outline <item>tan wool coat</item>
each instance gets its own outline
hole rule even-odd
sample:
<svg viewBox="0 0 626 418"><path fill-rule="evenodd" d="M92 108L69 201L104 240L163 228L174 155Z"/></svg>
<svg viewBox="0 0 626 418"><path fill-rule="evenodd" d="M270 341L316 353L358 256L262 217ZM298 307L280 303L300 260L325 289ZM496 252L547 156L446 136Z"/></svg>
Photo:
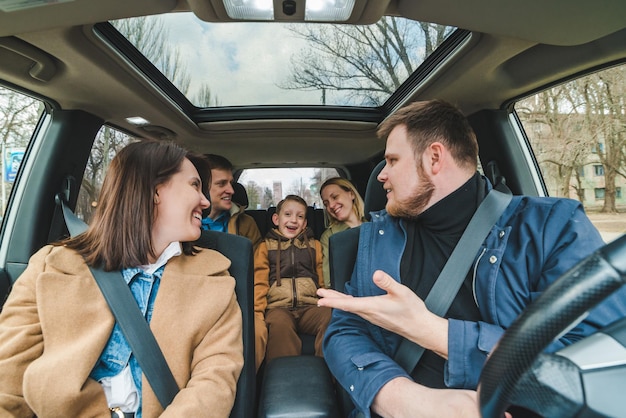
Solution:
<svg viewBox="0 0 626 418"><path fill-rule="evenodd" d="M91 273L79 254L65 247L45 246L32 257L26 270L18 279L0 315L0 417L111 417L101 384L88 377L112 333L114 319ZM143 375L143 417L228 417L234 401L236 385L243 363L243 355L241 314L234 292L234 280L228 273L230 261L215 251L203 250L194 256L177 256L167 262L156 299L150 326L181 390L164 412Z"/></svg>

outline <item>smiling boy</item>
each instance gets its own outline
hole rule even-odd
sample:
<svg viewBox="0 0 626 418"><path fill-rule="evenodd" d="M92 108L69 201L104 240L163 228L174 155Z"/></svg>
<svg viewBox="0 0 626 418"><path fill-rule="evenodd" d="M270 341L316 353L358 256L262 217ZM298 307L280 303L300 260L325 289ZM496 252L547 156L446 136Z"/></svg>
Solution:
<svg viewBox="0 0 626 418"><path fill-rule="evenodd" d="M331 315L330 309L317 307L318 298L316 294L317 289L325 286L322 270L322 251L320 242L313 237L313 233L307 226L306 214L307 204L300 196L289 195L278 204L272 219L277 228L270 230L255 252L255 334L256 364L257 370L264 358L269 362L273 358L301 354L302 344L297 332L315 335L315 354L322 357L322 345L323 337Z"/></svg>

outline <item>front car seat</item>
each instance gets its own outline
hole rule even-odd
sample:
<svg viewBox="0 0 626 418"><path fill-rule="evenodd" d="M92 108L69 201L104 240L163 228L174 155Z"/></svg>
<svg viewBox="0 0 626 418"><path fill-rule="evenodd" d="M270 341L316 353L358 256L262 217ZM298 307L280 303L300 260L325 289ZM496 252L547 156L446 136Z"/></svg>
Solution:
<svg viewBox="0 0 626 418"><path fill-rule="evenodd" d="M235 290L242 313L243 327L244 364L237 385L237 391L234 405L229 418L247 418L255 416L256 380L256 375L254 349L254 293L253 284L254 280L253 255L252 244L249 239L236 235L213 231L202 231L201 237L194 243L199 247L216 250L231 260L230 274L236 279Z"/></svg>

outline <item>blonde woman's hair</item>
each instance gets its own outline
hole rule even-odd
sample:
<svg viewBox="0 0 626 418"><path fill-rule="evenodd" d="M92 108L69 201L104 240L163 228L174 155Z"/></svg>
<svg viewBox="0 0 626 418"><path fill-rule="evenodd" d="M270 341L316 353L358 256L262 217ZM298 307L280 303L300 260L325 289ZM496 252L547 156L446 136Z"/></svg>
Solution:
<svg viewBox="0 0 626 418"><path fill-rule="evenodd" d="M340 177L333 177L326 180L322 185L320 189L320 198L324 188L330 185L336 185L347 192L352 192L354 196L352 210L360 221L365 221L364 207L364 203L362 198L354 185L347 179ZM325 225L330 226L340 222L328 214L328 211L325 207L324 212Z"/></svg>

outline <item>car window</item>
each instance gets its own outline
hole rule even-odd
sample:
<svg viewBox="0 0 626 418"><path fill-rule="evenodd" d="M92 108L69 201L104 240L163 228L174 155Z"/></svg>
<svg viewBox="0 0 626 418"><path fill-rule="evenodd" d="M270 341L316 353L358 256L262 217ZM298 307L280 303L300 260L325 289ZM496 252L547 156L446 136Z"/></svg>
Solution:
<svg viewBox="0 0 626 418"><path fill-rule="evenodd" d="M616 238L626 231L626 118L626 64L583 77L538 93L516 103L515 110L523 125L542 173L547 192L550 196L567 197L579 200L584 206L586 211L607 242Z"/></svg>
<svg viewBox="0 0 626 418"><path fill-rule="evenodd" d="M381 105L455 32L456 28L406 19L399 16L387 16L370 25L334 25L329 23L300 25L287 22L231 22L227 24L204 21L193 13L173 13L122 19L110 22L115 28L195 105L201 107L284 104L351 106L377 107ZM197 48L199 41L205 48ZM100 25L105 34L109 32Z"/></svg>
<svg viewBox="0 0 626 418"><path fill-rule="evenodd" d="M99 195L105 175L111 161L118 151L128 144L137 141L138 139L113 128L105 125L99 131L94 142L81 185L75 211L78 216L89 224L97 206Z"/></svg>
<svg viewBox="0 0 626 418"><path fill-rule="evenodd" d="M0 168L1 172L0 183L0 196L1 204L0 217L3 218L13 186L17 178L23 157L29 142L32 138L45 107L41 101L4 87L0 86L0 131L1 149Z"/></svg>
<svg viewBox="0 0 626 418"><path fill-rule="evenodd" d="M272 169L264 168L262 169L244 169L237 181L244 185L248 195L249 209L266 209L275 205L288 194L295 194L300 196L311 206L318 208L323 208L319 192L319 188L326 179L340 175L336 168L276 168Z"/></svg>

